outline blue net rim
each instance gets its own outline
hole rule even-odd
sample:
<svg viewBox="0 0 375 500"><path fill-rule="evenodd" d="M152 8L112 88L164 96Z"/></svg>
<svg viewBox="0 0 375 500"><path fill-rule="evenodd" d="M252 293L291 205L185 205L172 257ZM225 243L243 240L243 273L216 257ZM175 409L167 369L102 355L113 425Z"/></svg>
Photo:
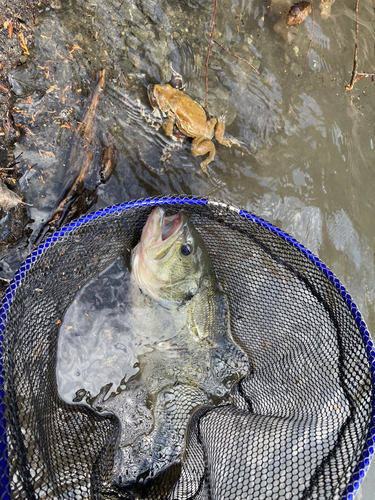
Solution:
<svg viewBox="0 0 375 500"><path fill-rule="evenodd" d="M323 274L331 281L343 299L357 325L365 347L371 372L372 388L372 420L363 450L355 470L349 482L345 493L341 496L341 500L352 500L360 486L370 465L371 460L374 454L375 440L375 351L371 336L359 310L349 294L339 280L320 259L295 239L272 224L234 205L210 198L203 198L183 195L173 196L167 196L142 199L131 201L101 209L95 212L86 215L61 228L39 245L24 261L7 288L1 303L0 316L0 456L7 457L5 426L5 413L2 367L2 350L3 332L6 324L7 312L10 307L16 290L39 257L50 247L66 234L72 232L81 226L101 217L131 209L148 206L173 205L179 204L220 206L224 209L237 214L255 224L262 227L278 236L301 253L318 267ZM3 500L11 500L9 481L4 486ZM4 470L8 471L7 465Z"/></svg>

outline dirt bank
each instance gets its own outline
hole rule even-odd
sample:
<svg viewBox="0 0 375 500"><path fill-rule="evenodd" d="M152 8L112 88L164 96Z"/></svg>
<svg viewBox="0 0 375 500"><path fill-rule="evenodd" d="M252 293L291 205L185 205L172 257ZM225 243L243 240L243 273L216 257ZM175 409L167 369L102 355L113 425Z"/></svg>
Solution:
<svg viewBox="0 0 375 500"><path fill-rule="evenodd" d="M19 133L13 126L11 113L12 99L12 95L7 76L10 70L16 66L22 65L26 63L33 48L33 37L35 24L38 12L48 6L48 1L24 0L0 0L0 110L0 157L1 167L7 166L4 163L6 154Z"/></svg>
<svg viewBox="0 0 375 500"><path fill-rule="evenodd" d="M13 153L13 145L20 135L20 132L14 124L12 117L12 111L14 95L11 91L7 75L12 68L26 64L33 52L33 34L38 12L48 7L48 1L26 0L0 0L0 179L12 190L20 195L17 182L19 176ZM7 211L0 209L0 259L9 252L22 239L24 227L27 221L27 213L25 207L20 205ZM5 284L0 282L0 288Z"/></svg>

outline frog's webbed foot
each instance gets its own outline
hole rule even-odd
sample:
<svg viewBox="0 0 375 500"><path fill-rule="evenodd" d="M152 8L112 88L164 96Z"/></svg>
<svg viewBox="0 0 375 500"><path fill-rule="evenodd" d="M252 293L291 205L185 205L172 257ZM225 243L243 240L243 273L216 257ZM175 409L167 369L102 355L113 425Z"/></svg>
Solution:
<svg viewBox="0 0 375 500"><path fill-rule="evenodd" d="M166 165L170 163L171 161L171 152L170 145L168 145L164 147L162 151L162 156L160 157L160 161L163 165L164 163L163 172L164 172L166 168Z"/></svg>
<svg viewBox="0 0 375 500"><path fill-rule="evenodd" d="M222 122L225 126L227 111L226 111L222 113L218 119L218 122Z"/></svg>
<svg viewBox="0 0 375 500"><path fill-rule="evenodd" d="M208 181L211 187L204 193L204 196L210 196L214 194L217 190L222 189L227 185L223 180L216 178L213 176L208 174Z"/></svg>
<svg viewBox="0 0 375 500"><path fill-rule="evenodd" d="M240 142L233 138L224 138L225 127L226 113L225 111L218 119L218 121L215 130L215 137L219 144L223 145L226 147L230 147L233 145L232 144L240 146Z"/></svg>
<svg viewBox="0 0 375 500"><path fill-rule="evenodd" d="M161 175L165 172L167 165L163 165L162 168L155 168L148 164L146 161L142 160L142 162L150 172L154 174Z"/></svg>

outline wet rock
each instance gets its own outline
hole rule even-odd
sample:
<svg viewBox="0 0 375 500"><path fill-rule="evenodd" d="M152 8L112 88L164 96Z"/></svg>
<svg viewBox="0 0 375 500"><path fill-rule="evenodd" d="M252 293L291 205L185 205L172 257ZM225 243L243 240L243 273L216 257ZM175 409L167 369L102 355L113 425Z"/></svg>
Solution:
<svg viewBox="0 0 375 500"><path fill-rule="evenodd" d="M147 40L155 38L155 34L149 29L145 29L138 27L133 27L131 31L136 38L141 42L146 42Z"/></svg>
<svg viewBox="0 0 375 500"><path fill-rule="evenodd" d="M286 43L290 44L295 37L295 33L287 27L286 20L290 9L293 4L293 0L271 0L270 9L270 13L273 15L280 16L278 21L273 27L274 31L278 34L284 39Z"/></svg>
<svg viewBox="0 0 375 500"><path fill-rule="evenodd" d="M287 15L288 14L283 14L280 18L278 22L273 26L274 31L283 38L286 43L291 44L293 41L296 35L296 33L289 28L288 28L286 23Z"/></svg>
<svg viewBox="0 0 375 500"><path fill-rule="evenodd" d="M297 62L293 62L291 65L291 68L290 68L293 73L294 74L298 77L300 77L302 70L301 65L296 63Z"/></svg>
<svg viewBox="0 0 375 500"><path fill-rule="evenodd" d="M16 193L12 191L0 180L0 206L3 210L7 211L23 203L21 199Z"/></svg>
<svg viewBox="0 0 375 500"><path fill-rule="evenodd" d="M136 50L140 44L140 41L133 35L129 34L126 38L125 40L125 44L130 48L134 50Z"/></svg>
<svg viewBox="0 0 375 500"><path fill-rule="evenodd" d="M40 85L37 84L37 68L34 66L27 68L20 66L11 71L8 75L8 80L12 91L18 96L28 95L40 89Z"/></svg>

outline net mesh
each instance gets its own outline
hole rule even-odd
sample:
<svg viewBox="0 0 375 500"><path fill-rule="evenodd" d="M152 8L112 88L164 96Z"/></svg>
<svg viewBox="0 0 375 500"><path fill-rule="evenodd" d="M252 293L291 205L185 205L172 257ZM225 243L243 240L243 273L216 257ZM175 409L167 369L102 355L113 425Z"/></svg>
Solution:
<svg viewBox="0 0 375 500"><path fill-rule="evenodd" d="M214 499L333 499L350 498L357 488L372 455L374 422L372 381L374 352L369 334L355 305L341 284L321 262L299 244L271 225L233 207L215 201L184 198L166 198L118 206L84 218L57 233L34 251L21 268L4 297L2 316L3 327L1 408L5 411L6 430L0 451L0 478L4 491L9 487L13 499L85 498ZM117 487L112 480L113 463L120 426L117 416L98 413L83 405L68 405L58 398L55 369L59 324L78 290L121 255L129 265L130 252L139 240L142 229L154 205L161 203L169 213L184 209L202 237L219 281L229 300L231 335L248 357L252 371L233 388L233 403L215 407L203 407L193 414L187 430L185 455L159 476L124 488Z"/></svg>

